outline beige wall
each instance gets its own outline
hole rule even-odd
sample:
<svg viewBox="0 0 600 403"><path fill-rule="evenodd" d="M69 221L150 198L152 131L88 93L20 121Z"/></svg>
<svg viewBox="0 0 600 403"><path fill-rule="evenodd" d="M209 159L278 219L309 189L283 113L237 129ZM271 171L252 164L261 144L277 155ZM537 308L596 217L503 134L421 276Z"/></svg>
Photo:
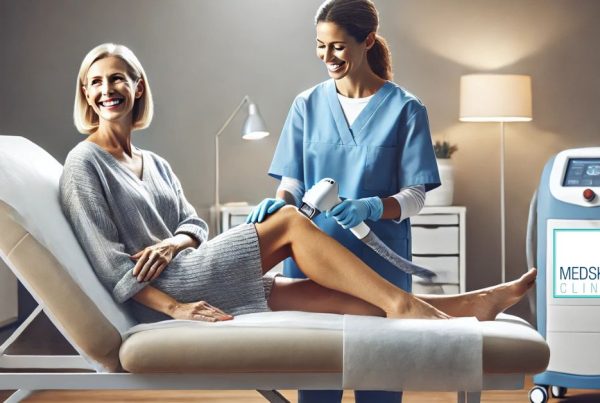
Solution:
<svg viewBox="0 0 600 403"><path fill-rule="evenodd" d="M314 54L314 30L312 19L320 0L176 0L84 1L0 0L0 133L21 135L32 139L62 161L70 148L82 138L74 130L71 119L75 79L81 59L92 46L105 41L123 42L134 50L147 70L156 99L156 116L152 126L134 138L139 146L154 150L169 159L180 177L192 203L204 214L212 202L214 166L213 135L245 93L257 101L274 135L261 142L241 142L236 135L243 120L239 116L223 135L221 200L225 202L244 200L254 203L273 193L276 183L265 175L290 103L298 92L328 77ZM597 145L600 86L596 76L600 70L600 55L598 50L600 3L594 0L418 0L378 0L382 34L389 40L394 56L396 81L419 96L428 107L433 135L457 143L460 149L453 160L456 167L456 204L468 206L467 255L468 289L490 285L500 280L499 189L499 125L490 123L458 123L459 76L466 73L485 72L530 74L533 78L533 122L506 125L507 260L509 279L525 270L524 240L529 201L546 160L557 151L567 148ZM515 311L526 314L524 303Z"/></svg>

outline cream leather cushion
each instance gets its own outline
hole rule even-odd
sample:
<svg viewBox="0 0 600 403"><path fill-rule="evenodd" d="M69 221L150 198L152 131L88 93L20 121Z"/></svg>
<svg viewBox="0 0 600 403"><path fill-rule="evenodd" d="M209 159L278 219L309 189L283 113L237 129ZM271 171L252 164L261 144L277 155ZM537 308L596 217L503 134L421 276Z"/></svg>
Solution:
<svg viewBox="0 0 600 403"><path fill-rule="evenodd" d="M500 314L495 321L480 322L483 335L483 372L500 374L519 373L533 374L545 371L550 357L550 349L543 337L529 324L524 320L513 315Z"/></svg>
<svg viewBox="0 0 600 403"><path fill-rule="evenodd" d="M123 343L120 354L120 358L124 369L134 373L168 373L172 372L211 373L235 372L240 373L275 372L319 373L342 372L343 335L341 330L255 327L181 327L147 330L134 334Z"/></svg>
<svg viewBox="0 0 600 403"><path fill-rule="evenodd" d="M124 342L120 352L120 358L124 369L136 373L160 373L183 372L212 373L235 372L299 372L318 373L343 372L343 329L330 329L269 327L257 328L192 326L188 324L177 326L144 330L133 334ZM483 374L539 373L545 369L549 360L549 349L543 338L525 320L509 315L500 315L496 321L480 322L483 339Z"/></svg>

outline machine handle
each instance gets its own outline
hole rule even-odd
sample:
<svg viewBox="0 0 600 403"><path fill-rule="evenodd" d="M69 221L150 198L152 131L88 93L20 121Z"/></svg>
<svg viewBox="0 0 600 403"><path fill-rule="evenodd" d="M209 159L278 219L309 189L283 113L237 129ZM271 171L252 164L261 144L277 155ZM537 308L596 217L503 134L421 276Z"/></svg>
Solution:
<svg viewBox="0 0 600 403"><path fill-rule="evenodd" d="M537 189L533 195L530 203L526 237L526 257L527 265L526 270L528 270L536 265L536 245L535 245L537 237Z"/></svg>
<svg viewBox="0 0 600 403"><path fill-rule="evenodd" d="M362 239L368 235L371 230L363 221L356 226L349 229L357 238L362 240Z"/></svg>
<svg viewBox="0 0 600 403"><path fill-rule="evenodd" d="M537 248L537 236L539 235L537 232L537 189L533 195L530 203L526 239L526 255L527 265L526 270L528 270L532 267L537 267L536 259L537 260L536 252ZM536 305L535 294L531 291L528 295L529 308L531 316L535 318L537 309Z"/></svg>

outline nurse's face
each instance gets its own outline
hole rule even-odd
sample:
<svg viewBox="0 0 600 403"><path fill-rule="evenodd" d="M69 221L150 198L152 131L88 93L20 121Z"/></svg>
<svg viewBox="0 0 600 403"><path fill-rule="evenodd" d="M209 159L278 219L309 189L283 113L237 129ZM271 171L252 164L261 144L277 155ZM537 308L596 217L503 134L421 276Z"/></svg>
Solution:
<svg viewBox="0 0 600 403"><path fill-rule="evenodd" d="M329 76L336 80L346 77L360 77L361 74L370 70L367 59L367 52L372 46L371 33L363 43L358 42L342 28L332 22L319 22L316 27L317 35L317 55L326 65Z"/></svg>
<svg viewBox="0 0 600 403"><path fill-rule="evenodd" d="M88 103L101 120L108 121L112 121L124 119L129 119L136 99L141 97L143 90L143 86L140 80L134 81L129 75L127 68L127 64L119 57L110 56L98 60L91 65L87 73L86 84L82 89L86 97Z"/></svg>

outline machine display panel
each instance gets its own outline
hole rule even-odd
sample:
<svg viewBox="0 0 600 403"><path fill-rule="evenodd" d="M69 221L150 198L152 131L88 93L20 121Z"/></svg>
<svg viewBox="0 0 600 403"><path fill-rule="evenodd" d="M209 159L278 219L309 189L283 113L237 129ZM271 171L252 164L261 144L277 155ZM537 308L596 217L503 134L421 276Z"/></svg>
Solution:
<svg viewBox="0 0 600 403"><path fill-rule="evenodd" d="M573 158L568 160L568 165L564 177L563 186L568 187L600 187L600 158Z"/></svg>

